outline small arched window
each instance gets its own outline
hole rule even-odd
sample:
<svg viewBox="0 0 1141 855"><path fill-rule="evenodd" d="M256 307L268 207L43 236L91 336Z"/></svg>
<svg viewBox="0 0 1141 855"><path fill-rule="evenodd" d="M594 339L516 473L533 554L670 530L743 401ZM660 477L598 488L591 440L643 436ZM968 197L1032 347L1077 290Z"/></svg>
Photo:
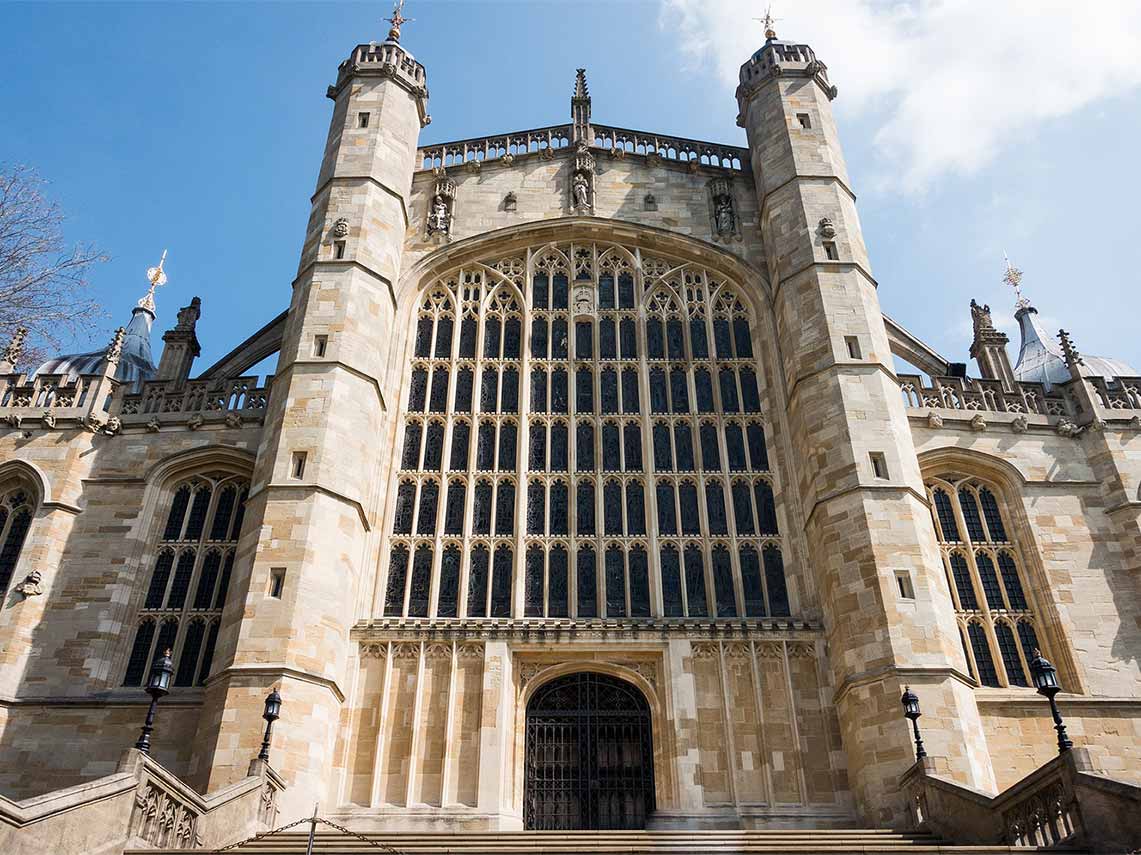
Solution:
<svg viewBox="0 0 1141 855"><path fill-rule="evenodd" d="M0 493L0 595L6 592L14 577L24 542L30 527L34 511L34 501L33 494L24 484L18 482L6 484Z"/></svg>

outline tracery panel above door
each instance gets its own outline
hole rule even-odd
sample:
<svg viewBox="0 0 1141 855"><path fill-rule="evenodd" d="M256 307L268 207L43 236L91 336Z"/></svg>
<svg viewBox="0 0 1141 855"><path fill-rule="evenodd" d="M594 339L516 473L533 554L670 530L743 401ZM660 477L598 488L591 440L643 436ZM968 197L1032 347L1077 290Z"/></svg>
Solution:
<svg viewBox="0 0 1141 855"><path fill-rule="evenodd" d="M399 449L385 563L384 616L417 618L732 618L788 615L791 603L785 582L777 496L766 443L755 321L738 285L700 266L609 243L562 243L537 246L470 264L429 281L418 298Z"/></svg>

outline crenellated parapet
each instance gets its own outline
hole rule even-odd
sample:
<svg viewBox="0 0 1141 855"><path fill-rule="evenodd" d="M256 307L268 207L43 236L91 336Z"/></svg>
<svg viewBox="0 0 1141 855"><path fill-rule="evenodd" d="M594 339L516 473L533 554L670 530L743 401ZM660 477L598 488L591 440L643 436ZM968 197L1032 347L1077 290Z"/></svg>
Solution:
<svg viewBox="0 0 1141 855"><path fill-rule="evenodd" d="M397 43L388 41L382 43L359 44L339 66L336 84L328 88L327 95L333 101L353 77L378 77L389 78L415 98L422 128L431 122L428 113L428 93L425 68Z"/></svg>
<svg viewBox="0 0 1141 855"><path fill-rule="evenodd" d="M739 107L738 125L745 128L744 115L747 103L756 89L770 79L781 77L800 77L812 79L818 84L830 100L835 99L839 89L828 80L827 66L819 60L810 46L771 38L740 68L739 85L736 94Z"/></svg>

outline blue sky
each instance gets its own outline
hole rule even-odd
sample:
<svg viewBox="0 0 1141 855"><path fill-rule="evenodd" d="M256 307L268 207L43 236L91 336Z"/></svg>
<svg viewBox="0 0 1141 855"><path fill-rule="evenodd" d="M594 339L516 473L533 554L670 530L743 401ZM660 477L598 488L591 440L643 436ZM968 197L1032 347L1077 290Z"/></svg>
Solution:
<svg viewBox="0 0 1141 855"><path fill-rule="evenodd" d="M1001 282L1003 249L1025 273L1024 287L1051 330L1064 323L1082 352L1116 356L1141 366L1137 319L1136 208L1141 182L1134 165L1141 124L1141 4L1104 0L1078 19L1065 4L1011 0L995 10L981 1L788 0L777 12L781 37L812 43L841 91L835 106L884 310L948 357L967 361L970 298L991 304L1000 323L1010 324L1013 296ZM323 93L354 44L384 37L386 3L0 3L0 24L9 47L0 57L0 160L37 167L66 211L69 238L94 242L113 257L91 277L95 292L109 312L96 339L126 319L145 286L144 272L167 247L169 283L159 294L155 341L194 294L202 296L202 369L286 307L332 106ZM421 135L426 143L566 121L575 67L587 66L595 117L607 123L744 145L743 132L735 126L732 72L761 41L758 5L741 0L612 0L606 3L409 0L403 42L427 66L433 122Z"/></svg>

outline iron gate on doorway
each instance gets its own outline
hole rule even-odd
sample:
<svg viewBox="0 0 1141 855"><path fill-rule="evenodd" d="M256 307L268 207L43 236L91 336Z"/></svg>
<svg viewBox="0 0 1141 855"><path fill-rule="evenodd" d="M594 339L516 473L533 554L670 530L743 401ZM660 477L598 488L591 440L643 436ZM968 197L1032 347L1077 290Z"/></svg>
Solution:
<svg viewBox="0 0 1141 855"><path fill-rule="evenodd" d="M648 703L640 691L628 682L599 673L581 672L555 679L539 688L527 706L526 723L524 820L526 829L545 830L608 829L643 829L655 803L651 719Z"/></svg>

